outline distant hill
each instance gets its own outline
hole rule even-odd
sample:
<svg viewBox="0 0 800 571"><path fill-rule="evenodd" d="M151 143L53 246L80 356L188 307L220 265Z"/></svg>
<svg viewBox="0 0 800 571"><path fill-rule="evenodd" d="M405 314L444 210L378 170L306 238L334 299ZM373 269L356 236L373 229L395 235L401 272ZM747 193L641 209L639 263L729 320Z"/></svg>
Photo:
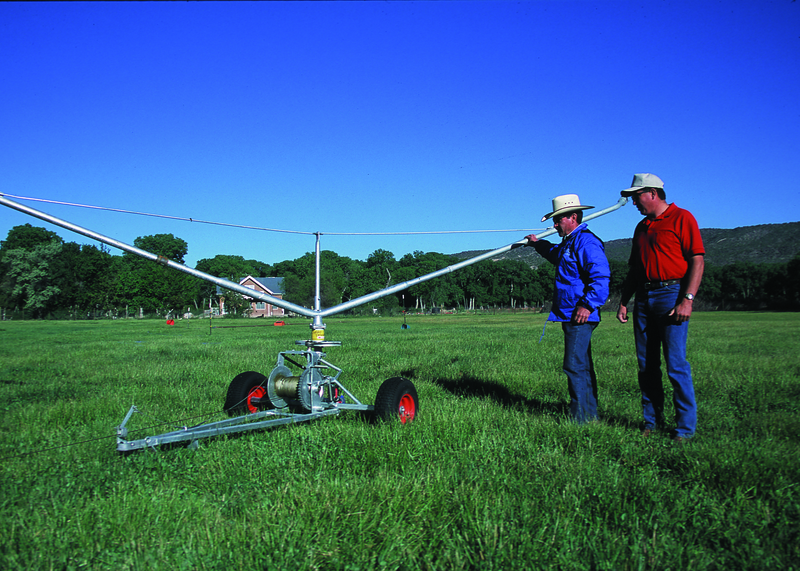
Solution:
<svg viewBox="0 0 800 571"><path fill-rule="evenodd" d="M800 222L768 224L725 229L710 228L701 230L706 252L706 263L721 266L736 262L769 263L786 263L800 252ZM605 241L606 253L609 259L626 262L629 256L631 247L631 238ZM544 261L532 248L517 248L494 259L496 261L504 259L521 260L533 267L537 267ZM464 259L481 254L485 251L470 251L454 254L457 258ZM554 235L547 238L552 241L559 238Z"/></svg>

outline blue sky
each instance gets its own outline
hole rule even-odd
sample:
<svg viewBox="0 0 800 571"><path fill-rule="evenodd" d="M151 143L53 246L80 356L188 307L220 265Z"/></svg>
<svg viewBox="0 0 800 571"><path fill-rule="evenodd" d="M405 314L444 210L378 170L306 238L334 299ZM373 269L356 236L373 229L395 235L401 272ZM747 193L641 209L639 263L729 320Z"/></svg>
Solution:
<svg viewBox="0 0 800 571"><path fill-rule="evenodd" d="M669 200L692 211L703 229L799 221L800 107L800 3L788 0L666 1L578 1L486 2L0 3L0 193L258 227L322 233L321 247L362 261L378 247L400 256L416 250L448 253L501 247L525 236L520 232L389 236L338 236L325 233L418 232L545 228L540 220L557 194L578 193L584 203L604 208L616 202L635 172L654 172L664 179ZM19 200L19 202L128 243L143 235L169 232L189 242L188 264L219 254L236 254L274 264L314 250L314 236L238 229ZM631 204L589 224L605 240L629 237L640 217ZM92 242L5 207L0 208L0 240L16 225L29 223L55 230L68 241Z"/></svg>

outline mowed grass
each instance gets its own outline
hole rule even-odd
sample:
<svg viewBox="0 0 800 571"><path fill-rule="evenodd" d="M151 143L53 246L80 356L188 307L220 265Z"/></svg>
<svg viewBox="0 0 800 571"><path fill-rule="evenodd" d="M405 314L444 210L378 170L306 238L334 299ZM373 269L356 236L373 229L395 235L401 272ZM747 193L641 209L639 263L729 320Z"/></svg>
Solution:
<svg viewBox="0 0 800 571"><path fill-rule="evenodd" d="M213 325L251 325L210 330L208 321L43 322L0 322L0 569L799 569L800 563L800 321L797 314L696 313L691 324L689 352L700 410L698 436L682 447L674 447L667 436L642 440L632 330L607 316L593 337L593 351L600 381L600 422L578 427L568 420L566 379L561 369L563 335L558 324L545 324L545 314L408 316L409 329L401 330L402 318L328 318L326 337L344 344L328 350L327 359L344 370L340 380L365 403L372 403L381 381L400 374L413 380L420 395L420 415L412 424L372 423L355 413L282 428L202 441L200 449L172 448L117 455L114 430L133 403L142 411L130 420L131 439L220 418L229 380L242 371L271 372L279 351L297 349L293 341L311 336L306 320L287 321L286 327L251 327L264 322L215 321Z"/></svg>

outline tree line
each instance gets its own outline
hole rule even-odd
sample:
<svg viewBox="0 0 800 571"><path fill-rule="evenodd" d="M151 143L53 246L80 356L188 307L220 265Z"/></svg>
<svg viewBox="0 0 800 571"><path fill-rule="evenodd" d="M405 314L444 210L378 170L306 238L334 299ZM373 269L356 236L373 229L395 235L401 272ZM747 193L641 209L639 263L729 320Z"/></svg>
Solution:
<svg viewBox="0 0 800 571"><path fill-rule="evenodd" d="M188 311L195 314L218 304L217 285L165 267L130 253L111 255L107 248L66 242L53 232L27 224L10 229L6 240L0 241L0 304L5 318L72 318L125 317L178 315ZM548 308L554 277L553 267L546 263L535 269L518 260L486 260L356 308L351 312L391 314L401 311L434 311L439 308L453 308L462 310ZM786 264L761 264L738 262L720 267L707 265L697 309L798 309L800 305L800 254ZM327 251L320 252L320 294L322 307L329 307L438 270L460 261L455 256L417 251L397 259L388 250L377 249L362 262ZM315 294L315 255L309 252L302 257L273 264L233 255L219 255L198 261L197 270L236 282L244 276L284 278L284 300L312 308ZM170 233L136 238L134 246L182 264L188 251L188 243ZM628 264L611 260L611 307L618 299ZM248 302L242 296L225 291L226 307L241 315L247 315Z"/></svg>

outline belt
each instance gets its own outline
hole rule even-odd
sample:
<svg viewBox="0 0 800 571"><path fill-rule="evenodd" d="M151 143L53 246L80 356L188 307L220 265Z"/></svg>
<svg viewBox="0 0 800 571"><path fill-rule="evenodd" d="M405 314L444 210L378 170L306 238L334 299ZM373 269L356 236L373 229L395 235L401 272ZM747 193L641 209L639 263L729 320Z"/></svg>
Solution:
<svg viewBox="0 0 800 571"><path fill-rule="evenodd" d="M644 282L643 287L646 290L651 290L658 289L678 284L682 281L679 279L673 279L674 280Z"/></svg>

